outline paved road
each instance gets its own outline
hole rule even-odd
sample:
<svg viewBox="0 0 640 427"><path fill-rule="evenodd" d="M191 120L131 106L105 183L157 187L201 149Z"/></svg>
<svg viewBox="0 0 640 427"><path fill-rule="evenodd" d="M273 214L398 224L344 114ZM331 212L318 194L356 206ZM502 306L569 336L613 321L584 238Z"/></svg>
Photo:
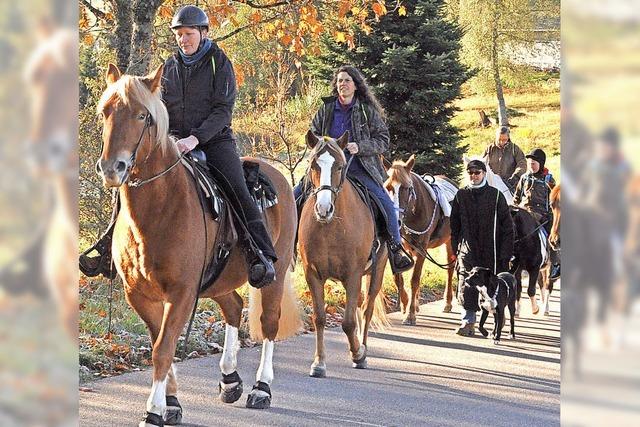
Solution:
<svg viewBox="0 0 640 427"><path fill-rule="evenodd" d="M488 339L458 337L452 332L460 315L456 306L451 314L442 313L443 301L421 305L417 327L401 326L399 312L391 315L392 327L380 333L373 333L369 341L369 370L352 370L347 351L346 338L340 329L331 329L326 334L328 376L324 380L307 377L314 349L314 334L305 334L277 345L274 357L275 373L272 408L266 411L244 409L247 390L253 382L260 356L260 347L239 351L239 372L245 383L245 395L233 405L226 405L217 400L216 392L219 376L219 355L185 361L178 364L179 397L184 409L184 426L257 426L261 425L302 426L334 425L355 426L539 426L560 425L560 292L556 290L552 296L551 317L532 316L528 302L523 299L523 312L516 324L517 341L504 340L497 347ZM82 426L119 426L136 425L143 412L150 388L150 371L126 374L92 383L93 392L80 393L80 417Z"/></svg>

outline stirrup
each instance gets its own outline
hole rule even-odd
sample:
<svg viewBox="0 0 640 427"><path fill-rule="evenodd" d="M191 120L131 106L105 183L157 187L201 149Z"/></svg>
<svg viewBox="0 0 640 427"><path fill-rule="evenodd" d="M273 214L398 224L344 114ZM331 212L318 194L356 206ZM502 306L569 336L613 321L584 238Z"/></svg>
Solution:
<svg viewBox="0 0 640 427"><path fill-rule="evenodd" d="M275 280L276 273L273 261L268 257L264 256L263 251L257 251L256 256L250 264L248 274L249 284L254 287L259 289L269 284Z"/></svg>
<svg viewBox="0 0 640 427"><path fill-rule="evenodd" d="M399 274L409 270L414 266L414 261L404 249L402 245L394 242L390 242L392 243L388 243L388 248L390 253L389 260L393 275L394 274ZM399 265L396 261L396 257L399 253L401 256L401 260L404 259L409 261L403 265Z"/></svg>
<svg viewBox="0 0 640 427"><path fill-rule="evenodd" d="M111 246L113 230L115 222L112 222L105 232L95 244L83 252L79 258L79 267L82 273L89 277L94 277L101 274L108 279L112 279L117 276L117 272L112 266ZM91 257L87 255L93 251L96 251L99 255Z"/></svg>

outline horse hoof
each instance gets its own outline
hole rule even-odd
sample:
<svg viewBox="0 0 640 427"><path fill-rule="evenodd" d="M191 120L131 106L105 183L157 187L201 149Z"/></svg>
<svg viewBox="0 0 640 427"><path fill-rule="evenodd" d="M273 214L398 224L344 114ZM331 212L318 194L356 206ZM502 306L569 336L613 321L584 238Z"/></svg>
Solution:
<svg viewBox="0 0 640 427"><path fill-rule="evenodd" d="M515 334L510 334L509 337L510 340L514 340L516 339Z"/></svg>
<svg viewBox="0 0 640 427"><path fill-rule="evenodd" d="M361 344L360 348L359 348L357 353L353 359L352 357L353 367L353 368L360 369L366 369L367 367L367 363L366 359L367 353L367 349L365 345Z"/></svg>
<svg viewBox="0 0 640 427"><path fill-rule="evenodd" d="M416 320L415 318L411 318L407 317L402 321L402 325L415 326L416 324Z"/></svg>
<svg viewBox="0 0 640 427"><path fill-rule="evenodd" d="M237 401L241 396L243 392L243 385L242 381L235 370L232 374L226 375L223 374L223 380L219 382L219 397L222 402L227 403L233 403Z"/></svg>
<svg viewBox="0 0 640 427"><path fill-rule="evenodd" d="M366 369L368 365L367 364L366 356L363 357L363 358L357 361L353 361L353 368L358 369Z"/></svg>
<svg viewBox="0 0 640 427"><path fill-rule="evenodd" d="M497 345L501 342L497 339L494 340L494 345Z"/></svg>
<svg viewBox="0 0 640 427"><path fill-rule="evenodd" d="M309 376L316 378L325 378L326 376L326 367L324 364L320 364L316 365L314 362L311 367L310 371Z"/></svg>
<svg viewBox="0 0 640 427"><path fill-rule="evenodd" d="M450 304L446 304L443 309L443 312L446 313L450 313L452 310L452 305Z"/></svg>
<svg viewBox="0 0 640 427"><path fill-rule="evenodd" d="M249 394L246 403L246 407L252 409L266 409L270 408L271 402L271 394L269 385L263 382L258 381Z"/></svg>
<svg viewBox="0 0 640 427"><path fill-rule="evenodd" d="M488 337L488 331L484 328L479 328L480 333L484 336L482 337Z"/></svg>
<svg viewBox="0 0 640 427"><path fill-rule="evenodd" d="M163 419L161 416L154 413L146 412L142 420L139 424L139 427L164 427L165 424Z"/></svg>
<svg viewBox="0 0 640 427"><path fill-rule="evenodd" d="M178 425L182 423L182 408L175 396L166 396L166 402L167 406L164 418L164 425Z"/></svg>

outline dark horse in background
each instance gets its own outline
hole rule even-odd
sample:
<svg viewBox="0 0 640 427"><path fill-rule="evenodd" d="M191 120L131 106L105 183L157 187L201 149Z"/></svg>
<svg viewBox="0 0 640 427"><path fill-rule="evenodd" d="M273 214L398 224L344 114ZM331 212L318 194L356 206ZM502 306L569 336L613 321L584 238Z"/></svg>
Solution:
<svg viewBox="0 0 640 427"><path fill-rule="evenodd" d="M532 307L532 314L537 314L540 310L536 300L536 286L541 268L548 259L546 244L541 238L539 232L541 227L531 213L525 209L511 206L511 213L514 224L515 235L514 248L514 258L511 267L511 271L515 276L517 283L516 297L517 299L517 306L516 315L520 314L520 300L522 289L522 271L528 272L528 280L527 293L531 301ZM550 291L541 287L541 292L543 303L548 314L548 294Z"/></svg>

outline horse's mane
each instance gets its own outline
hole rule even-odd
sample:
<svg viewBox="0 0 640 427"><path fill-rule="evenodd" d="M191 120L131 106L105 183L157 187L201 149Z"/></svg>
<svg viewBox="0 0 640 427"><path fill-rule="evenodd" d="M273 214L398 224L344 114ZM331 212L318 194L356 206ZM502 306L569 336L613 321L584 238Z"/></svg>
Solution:
<svg viewBox="0 0 640 427"><path fill-rule="evenodd" d="M388 174L389 178L392 182L398 182L404 186L411 186L411 174L406 171L405 167L405 163L400 160L396 160L388 170Z"/></svg>
<svg viewBox="0 0 640 427"><path fill-rule="evenodd" d="M164 153L171 141L168 134L169 126L169 118L167 110L159 95L159 90L152 94L147 85L143 80L143 77L123 75L120 79L107 87L100 99L97 106L97 111L101 112L110 104L119 100L129 107L140 104L149 112L156 126L157 132L157 138L156 143L159 144Z"/></svg>

